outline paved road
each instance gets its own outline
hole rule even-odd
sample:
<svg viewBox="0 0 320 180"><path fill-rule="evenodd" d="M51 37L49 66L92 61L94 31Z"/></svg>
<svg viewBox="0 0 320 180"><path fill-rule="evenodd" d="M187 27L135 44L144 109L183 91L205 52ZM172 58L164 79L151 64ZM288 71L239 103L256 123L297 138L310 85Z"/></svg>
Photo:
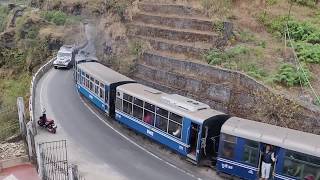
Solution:
<svg viewBox="0 0 320 180"><path fill-rule="evenodd" d="M183 180L194 179L195 178L152 156L128 141L107 126L94 114L84 105L76 91L72 77L72 71L60 70L56 70L52 69L42 78L37 87L37 99L42 98L41 103L46 104L48 110L49 109L48 117L53 116L58 123L58 136L59 134L59 130L65 132L70 140L76 142L78 148L89 153L93 158L103 162L114 171L115 171L122 176L118 179L147 180L160 180L183 179ZM105 173L107 178L110 172L106 171ZM37 112L39 112L39 106L37 106Z"/></svg>

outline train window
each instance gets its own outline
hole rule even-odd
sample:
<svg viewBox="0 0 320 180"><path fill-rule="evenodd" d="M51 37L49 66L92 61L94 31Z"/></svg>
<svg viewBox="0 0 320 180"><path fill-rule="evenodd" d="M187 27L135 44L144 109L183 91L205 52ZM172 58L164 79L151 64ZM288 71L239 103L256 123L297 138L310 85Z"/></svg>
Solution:
<svg viewBox="0 0 320 180"><path fill-rule="evenodd" d="M320 158L315 157L308 155L287 150L285 156L283 170L284 174L290 176L295 177L299 179L303 179L305 177L310 176L308 177L313 177L313 179L318 180L320 179Z"/></svg>
<svg viewBox="0 0 320 180"><path fill-rule="evenodd" d="M93 90L93 84L90 80L89 84L89 88L92 92Z"/></svg>
<svg viewBox="0 0 320 180"><path fill-rule="evenodd" d="M96 84L95 86L94 84L95 94L99 95L99 88Z"/></svg>
<svg viewBox="0 0 320 180"><path fill-rule="evenodd" d="M168 120L168 119L158 115L156 116L155 125L156 127L164 131L165 132L167 132Z"/></svg>
<svg viewBox="0 0 320 180"><path fill-rule="evenodd" d="M118 109L118 110L122 111L122 100L120 98L116 98L116 109Z"/></svg>
<svg viewBox="0 0 320 180"><path fill-rule="evenodd" d="M182 117L174 113L171 113L170 111L169 117L170 119L177 122L178 123L182 124Z"/></svg>
<svg viewBox="0 0 320 180"><path fill-rule="evenodd" d="M168 111L164 109L158 107L156 108L157 114L158 114L164 117L168 118Z"/></svg>
<svg viewBox="0 0 320 180"><path fill-rule="evenodd" d="M236 137L231 135L223 134L222 135L223 143L222 143L223 145L222 146L221 155L226 158L231 158L231 160L234 156L234 152L236 143Z"/></svg>
<svg viewBox="0 0 320 180"><path fill-rule="evenodd" d="M126 101L132 102L132 98L133 100L132 96L129 95L125 93L123 93L123 99L128 100Z"/></svg>
<svg viewBox="0 0 320 180"><path fill-rule="evenodd" d="M155 111L155 106L152 104L145 102L144 108L149 110L153 112Z"/></svg>
<svg viewBox="0 0 320 180"><path fill-rule="evenodd" d="M82 76L81 75L80 80L82 85L84 85L84 77Z"/></svg>
<svg viewBox="0 0 320 180"><path fill-rule="evenodd" d="M142 120L143 114L143 109L141 107L134 105L133 106L133 116L139 119L140 120Z"/></svg>
<svg viewBox="0 0 320 180"><path fill-rule="evenodd" d="M85 85L88 89L89 87L89 82L88 84L89 80L87 79L85 79Z"/></svg>
<svg viewBox="0 0 320 180"><path fill-rule="evenodd" d="M137 106L143 107L143 101L139 99L134 97L134 104L139 105Z"/></svg>
<svg viewBox="0 0 320 180"><path fill-rule="evenodd" d="M100 83L100 87L104 88L104 84Z"/></svg>
<svg viewBox="0 0 320 180"><path fill-rule="evenodd" d="M181 138L181 133L182 129L181 125L173 121L169 120L168 133L175 136L175 137L180 138Z"/></svg>
<svg viewBox="0 0 320 180"><path fill-rule="evenodd" d="M145 110L144 113L144 119L143 119L145 123L149 124L153 126L154 124L154 113L153 113L149 111Z"/></svg>
<svg viewBox="0 0 320 180"><path fill-rule="evenodd" d="M103 99L104 99L104 90L101 88L99 88L99 97Z"/></svg>
<svg viewBox="0 0 320 180"><path fill-rule="evenodd" d="M244 153L242 159L243 162L250 164L254 166L257 166L258 162L259 147L259 143L255 141L247 140L245 142L244 149Z"/></svg>
<svg viewBox="0 0 320 180"><path fill-rule="evenodd" d="M77 78L77 82L80 82L80 74L78 73L76 74Z"/></svg>
<svg viewBox="0 0 320 180"><path fill-rule="evenodd" d="M132 104L130 102L124 101L123 102L123 112L124 112L131 115L132 113Z"/></svg>

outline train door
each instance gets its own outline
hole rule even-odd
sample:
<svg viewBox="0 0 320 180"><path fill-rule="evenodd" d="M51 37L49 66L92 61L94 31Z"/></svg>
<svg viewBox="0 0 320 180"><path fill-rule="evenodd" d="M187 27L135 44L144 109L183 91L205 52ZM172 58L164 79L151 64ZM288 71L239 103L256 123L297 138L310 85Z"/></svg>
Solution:
<svg viewBox="0 0 320 180"><path fill-rule="evenodd" d="M196 161L197 153L197 148L199 135L200 125L199 125L195 123L191 122L190 131L190 135L189 142L190 146L188 151L188 155L187 156L193 160Z"/></svg>
<svg viewBox="0 0 320 180"><path fill-rule="evenodd" d="M279 147L278 147L263 143L260 143L260 150L259 161L258 172L258 176L262 178L263 179L274 179L273 176L276 165L276 160L275 163L272 159L277 157L277 153L279 149ZM272 156L271 161L267 159L269 159L269 157L265 157L266 155L265 153L267 148L268 148L269 152L273 152L269 154L266 156ZM273 153L273 156L272 154ZM266 161L268 162L265 162Z"/></svg>

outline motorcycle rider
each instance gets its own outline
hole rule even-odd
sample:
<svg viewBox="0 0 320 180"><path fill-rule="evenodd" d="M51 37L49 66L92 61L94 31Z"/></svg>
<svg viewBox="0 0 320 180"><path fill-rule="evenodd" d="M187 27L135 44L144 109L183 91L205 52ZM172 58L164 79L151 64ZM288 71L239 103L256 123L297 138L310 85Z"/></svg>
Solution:
<svg viewBox="0 0 320 180"><path fill-rule="evenodd" d="M42 111L42 116L39 118L43 121L46 122L47 120L46 114L46 110L43 106Z"/></svg>

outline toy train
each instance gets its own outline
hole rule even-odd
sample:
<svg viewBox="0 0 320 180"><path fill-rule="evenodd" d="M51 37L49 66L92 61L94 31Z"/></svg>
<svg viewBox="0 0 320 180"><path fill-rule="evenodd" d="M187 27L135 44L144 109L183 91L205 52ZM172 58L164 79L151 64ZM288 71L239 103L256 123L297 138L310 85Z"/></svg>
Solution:
<svg viewBox="0 0 320 180"><path fill-rule="evenodd" d="M212 109L206 104L175 94L168 94L140 84L129 78L95 61L87 62L85 61L79 62L74 65L74 76L77 90L93 104L107 115L134 130L164 145L197 164L201 164L205 162L209 162L216 167L217 172L239 177L245 179L259 179L261 171L261 149L267 144L272 145L276 157L276 161L272 163L272 170L270 175L273 179L296 180L310 177L314 180L320 180L320 136L303 132L230 116L224 113Z"/></svg>

